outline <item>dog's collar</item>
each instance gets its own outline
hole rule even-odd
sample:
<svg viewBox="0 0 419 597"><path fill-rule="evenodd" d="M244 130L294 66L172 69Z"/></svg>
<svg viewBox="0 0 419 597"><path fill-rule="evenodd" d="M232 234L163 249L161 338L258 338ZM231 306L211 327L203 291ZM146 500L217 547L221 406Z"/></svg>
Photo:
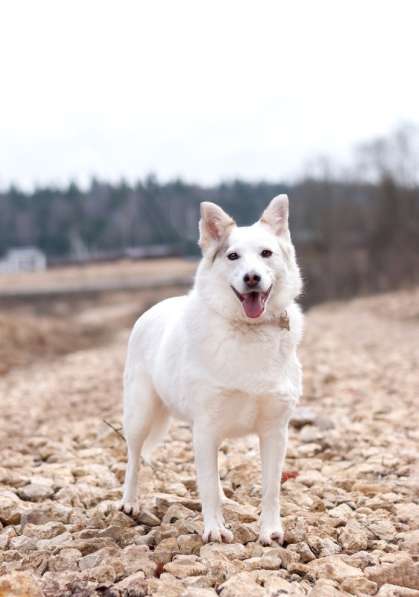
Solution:
<svg viewBox="0 0 419 597"><path fill-rule="evenodd" d="M260 322L260 325L270 325L277 326L281 329L286 329L284 330L290 331L290 322L288 314L286 310L285 310L280 313L279 317L276 317L270 320Z"/></svg>
<svg viewBox="0 0 419 597"><path fill-rule="evenodd" d="M290 331L290 320L288 314L286 310L285 310L280 313L279 317L275 317L269 320L261 321L255 321L251 323L247 322L246 323L249 328L253 328L261 326L273 326Z"/></svg>
<svg viewBox="0 0 419 597"><path fill-rule="evenodd" d="M288 314L286 310L284 310L280 315L278 322L278 324L281 329L285 329L289 331L290 331L290 322Z"/></svg>

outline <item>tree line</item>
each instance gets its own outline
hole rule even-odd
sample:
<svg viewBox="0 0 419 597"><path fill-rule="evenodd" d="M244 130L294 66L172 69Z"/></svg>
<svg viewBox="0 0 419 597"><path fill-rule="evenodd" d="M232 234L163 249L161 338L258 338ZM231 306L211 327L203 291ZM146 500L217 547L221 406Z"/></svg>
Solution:
<svg viewBox="0 0 419 597"><path fill-rule="evenodd" d="M338 166L327 159L319 159L312 163L300 180L292 184L284 182L252 182L237 180L207 187L178 180L162 183L153 175L132 185L124 181L114 184L94 179L86 190L72 182L65 188L41 187L27 193L14 186L0 193L0 255L12 247L37 246L45 252L51 262L75 259L81 260L120 253L129 248L164 245L168 252L187 255L197 254L197 222L199 218L199 203L204 200L217 202L233 215L240 225L257 219L268 201L278 193L289 193L291 205L291 227L312 302L328 297L348 296L358 291L378 290L418 281L419 229L419 134L415 127L406 124L387 136L359 146L349 167Z"/></svg>

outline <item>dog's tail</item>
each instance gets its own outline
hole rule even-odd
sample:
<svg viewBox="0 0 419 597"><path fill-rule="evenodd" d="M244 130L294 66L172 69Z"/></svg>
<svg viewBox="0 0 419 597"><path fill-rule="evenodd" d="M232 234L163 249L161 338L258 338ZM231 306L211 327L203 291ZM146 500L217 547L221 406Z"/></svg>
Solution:
<svg viewBox="0 0 419 597"><path fill-rule="evenodd" d="M155 416L149 433L143 445L142 452L142 457L145 463L150 464L152 454L154 451L163 440L170 426L170 417L166 410L159 409Z"/></svg>

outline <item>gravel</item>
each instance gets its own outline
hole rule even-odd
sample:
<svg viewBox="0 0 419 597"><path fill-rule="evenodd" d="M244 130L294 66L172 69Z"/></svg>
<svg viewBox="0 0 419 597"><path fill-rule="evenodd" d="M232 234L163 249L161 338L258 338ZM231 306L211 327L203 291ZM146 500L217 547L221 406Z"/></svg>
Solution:
<svg viewBox="0 0 419 597"><path fill-rule="evenodd" d="M195 481L190 430L182 422L173 424L168 440L156 453L152 465L144 465L141 470L142 510L136 520L116 510L126 465L125 442L105 421L119 429L121 417L121 378L127 335L125 330L107 344L12 369L0 381L0 595L62 596L79 595L133 596L152 595L171 597L311 595L321 597L349 595L419 595L419 490L418 439L419 292L404 292L317 307L308 313L302 354L305 370L305 393L290 429L290 443L285 468L288 473L281 487L286 545L263 548L257 541L257 517L260 501L260 466L256 438L225 441L220 452L220 468L225 493L233 500L224 510L235 539L231 545L201 544L202 522Z"/></svg>

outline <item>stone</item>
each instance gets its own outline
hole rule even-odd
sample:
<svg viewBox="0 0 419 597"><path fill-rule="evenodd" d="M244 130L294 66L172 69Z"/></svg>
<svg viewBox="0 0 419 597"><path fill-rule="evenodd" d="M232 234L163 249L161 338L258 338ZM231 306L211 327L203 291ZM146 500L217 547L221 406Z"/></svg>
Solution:
<svg viewBox="0 0 419 597"><path fill-rule="evenodd" d="M116 583L111 587L107 589L105 593L106 597L145 597L148 593L147 582L145 579L144 573L140 571L128 576L122 580Z"/></svg>
<svg viewBox="0 0 419 597"><path fill-rule="evenodd" d="M32 537L39 539L49 539L54 537L65 532L66 528L62 522L51 521L44 524L38 525L30 523L25 525L23 529L23 533L25 536Z"/></svg>
<svg viewBox="0 0 419 597"><path fill-rule="evenodd" d="M108 527L97 532L97 536L100 538L104 537L108 537L112 539L116 543L122 547L124 547L134 542L138 534L138 531L136 527L122 527L115 525L113 525Z"/></svg>
<svg viewBox="0 0 419 597"><path fill-rule="evenodd" d="M319 443L313 442L308 443L299 445L297 449L297 453L299 457L311 457L318 454L322 451L322 447Z"/></svg>
<svg viewBox="0 0 419 597"><path fill-rule="evenodd" d="M244 570L260 570L262 569L267 570L278 570L281 566L281 559L274 555L266 555L259 557L254 557L244 560Z"/></svg>
<svg viewBox="0 0 419 597"><path fill-rule="evenodd" d="M378 589L378 584L368 579L364 576L361 576L353 578L345 578L341 584L341 588L351 594L356 596L363 595L375 595Z"/></svg>
<svg viewBox="0 0 419 597"><path fill-rule="evenodd" d="M9 549L13 550L17 550L21 552L26 552L32 550L36 550L37 546L35 539L28 537L24 535L20 535L10 539L9 545Z"/></svg>
<svg viewBox="0 0 419 597"><path fill-rule="evenodd" d="M148 594L154 597L183 597L185 590L185 586L181 580L168 573L163 573L158 579L156 578L150 579L147 584L148 590Z"/></svg>
<svg viewBox="0 0 419 597"><path fill-rule="evenodd" d="M396 585L390 584L384 584L380 589L376 595L379 597L419 597L419 590L412 589Z"/></svg>
<svg viewBox="0 0 419 597"><path fill-rule="evenodd" d="M399 497L398 495L392 492L387 492L389 493L381 494L377 495L366 502L366 506L371 509L375 510L376 509L385 509L391 512L395 511L394 510L394 504L398 501Z"/></svg>
<svg viewBox="0 0 419 597"><path fill-rule="evenodd" d="M38 580L35 575L29 572L10 572L12 573L0 577L0 597L43 597L41 588Z"/></svg>
<svg viewBox="0 0 419 597"><path fill-rule="evenodd" d="M395 505L395 510L397 518L400 522L408 524L410 529L414 530L419 528L419 504L411 502L409 503L401 503Z"/></svg>
<svg viewBox="0 0 419 597"><path fill-rule="evenodd" d="M183 534L197 534L202 535L204 528L202 519L201 515L184 519L180 518L176 522L168 527L168 532L173 534L176 536ZM163 524L161 528L163 531Z"/></svg>
<svg viewBox="0 0 419 597"><path fill-rule="evenodd" d="M207 578L211 586L218 586L235 574L242 571L243 566L242 561L236 560L230 560L220 554L220 557L215 559L204 559L203 562L207 569Z"/></svg>
<svg viewBox="0 0 419 597"><path fill-rule="evenodd" d="M339 542L346 553L352 554L367 549L368 545L368 531L355 520L350 520L345 527L341 529L338 536Z"/></svg>
<svg viewBox="0 0 419 597"><path fill-rule="evenodd" d="M77 549L81 552L83 556L101 549L105 547L113 547L118 548L117 544L109 538L105 537L106 538L75 539L70 546L66 547L72 547Z"/></svg>
<svg viewBox="0 0 419 597"><path fill-rule="evenodd" d="M174 537L169 537L160 541L150 556L152 560L158 564L162 564L163 565L171 561L175 555L180 553L180 550L177 539Z"/></svg>
<svg viewBox="0 0 419 597"><path fill-rule="evenodd" d="M138 516L137 517L137 521L141 524L146 525L144 526L154 527L160 525L160 519L155 515L151 512L147 510L141 510Z"/></svg>
<svg viewBox="0 0 419 597"><path fill-rule="evenodd" d="M111 563L106 563L104 562L95 567L88 568L81 572L80 577L81 581L90 581L95 583L108 585L113 583L117 577L117 573L114 567Z"/></svg>
<svg viewBox="0 0 419 597"><path fill-rule="evenodd" d="M321 558L308 563L307 566L311 574L316 578L320 578L322 577L327 578L341 582L347 578L354 577L358 577L362 575L359 569L349 565L345 562L342 556L335 555Z"/></svg>
<svg viewBox="0 0 419 597"><path fill-rule="evenodd" d="M353 510L346 504L344 503L328 511L329 516L346 521L348 521L353 515Z"/></svg>
<svg viewBox="0 0 419 597"><path fill-rule="evenodd" d="M370 552L365 551L361 551L355 553L346 559L346 562L355 567L359 568L363 570L368 566L378 565L380 563L377 555Z"/></svg>
<svg viewBox="0 0 419 597"><path fill-rule="evenodd" d="M0 531L0 550L4 550L8 547L9 543L12 538L16 537L16 532L14 527L10 526L9 526Z"/></svg>
<svg viewBox="0 0 419 597"><path fill-rule="evenodd" d="M186 589L187 590L183 593L182 597L216 597L217 595L216 591L212 589L208 588L190 587Z"/></svg>
<svg viewBox="0 0 419 597"><path fill-rule="evenodd" d="M304 407L300 406L295 409L290 421L290 426L296 429L301 429L306 425L310 425L314 424L317 415L313 409L309 407Z"/></svg>
<svg viewBox="0 0 419 597"><path fill-rule="evenodd" d="M263 588L267 597L304 597L307 593L300 587L300 583L294 582L290 582L276 574L263 578Z"/></svg>
<svg viewBox="0 0 419 597"><path fill-rule="evenodd" d="M335 583L329 579L322 578L317 581L312 589L309 594L309 597L345 597L349 594L341 591L335 586Z"/></svg>
<svg viewBox="0 0 419 597"><path fill-rule="evenodd" d="M233 543L229 544L221 543L220 544L214 543L208 543L210 544L203 545L200 550L200 558L208 560L213 560L219 558L223 556L228 559L232 559L243 560L247 557L247 551L245 546L238 543Z"/></svg>
<svg viewBox="0 0 419 597"><path fill-rule="evenodd" d="M51 550L61 546L69 547L73 540L72 534L68 531L64 532L49 539L41 539L37 541L37 548L40 549Z"/></svg>
<svg viewBox="0 0 419 597"><path fill-rule="evenodd" d="M131 545L122 550L120 554L121 559L128 574L133 574L136 572L142 571L147 577L155 574L157 567L156 563L151 559L149 550L147 546Z"/></svg>
<svg viewBox="0 0 419 597"><path fill-rule="evenodd" d="M242 523L250 523L258 520L258 516L257 509L253 506L249 504L244 505L236 502L228 502L223 508L224 515L226 522L231 523L235 522Z"/></svg>
<svg viewBox="0 0 419 597"><path fill-rule="evenodd" d="M35 483L33 482L29 484L22 487L18 490L18 494L21 499L26 501L37 502L41 502L53 496L54 494L54 490L52 486L48 483Z"/></svg>
<svg viewBox="0 0 419 597"><path fill-rule="evenodd" d="M400 549L409 552L413 556L419 556L419 529L415 530L399 533L396 537L396 539Z"/></svg>
<svg viewBox="0 0 419 597"><path fill-rule="evenodd" d="M81 571L92 568L96 567L108 556L110 551L109 548L103 548L99 550L91 553L84 556L79 559L78 566ZM113 553L117 554L118 550L114 549Z"/></svg>
<svg viewBox="0 0 419 597"><path fill-rule="evenodd" d="M256 523L236 523L232 522L231 525L231 531L232 529L234 539L233 540L235 543L239 543L244 545L248 543L253 542L257 540L259 535L259 531L258 527Z"/></svg>
<svg viewBox="0 0 419 597"><path fill-rule="evenodd" d="M192 554L199 555L200 550L203 545L202 537L199 535L191 535L181 535L177 538L177 542L179 549L181 553L187 555Z"/></svg>
<svg viewBox="0 0 419 597"><path fill-rule="evenodd" d="M0 485L4 486L8 486L13 488L17 488L27 484L28 478L24 475L20 474L12 469L0 467Z"/></svg>
<svg viewBox="0 0 419 597"><path fill-rule="evenodd" d="M177 521L195 517L196 513L183 505L179 503L177 503L170 506L167 510L162 519L162 524L173 524ZM160 521L157 523L160 524Z"/></svg>
<svg viewBox="0 0 419 597"><path fill-rule="evenodd" d="M200 562L196 556L189 556L179 555L175 556L174 560L164 565L164 570L168 572L177 578L183 578L189 576L198 576L206 573L207 569L204 564Z"/></svg>
<svg viewBox="0 0 419 597"><path fill-rule="evenodd" d="M409 555L400 552L393 562L385 562L377 566L367 567L364 572L368 579L376 583L379 587L384 584L391 584L403 586L413 589L419 589L419 563L415 563Z"/></svg>
<svg viewBox="0 0 419 597"><path fill-rule="evenodd" d="M316 559L316 557L310 548L308 544L304 542L300 542L295 544L294 545L296 553L298 553L300 557L300 559L302 563L306 563Z"/></svg>
<svg viewBox="0 0 419 597"><path fill-rule="evenodd" d="M284 541L288 544L298 543L304 541L306 536L306 527L304 518L300 517L287 517L284 521L285 530L284 531Z"/></svg>
<svg viewBox="0 0 419 597"><path fill-rule="evenodd" d="M299 474L298 479L299 482L308 487L311 487L315 485L325 483L325 477L319 472L315 470L309 470Z"/></svg>
<svg viewBox="0 0 419 597"><path fill-rule="evenodd" d="M138 520L136 521L130 516L121 511L117 510L111 510L105 519L104 513L97 507L93 512L91 517L88 520L87 526L90 526L94 528L103 528L106 526L114 526L127 527L138 526Z"/></svg>
<svg viewBox="0 0 419 597"><path fill-rule="evenodd" d="M307 542L312 552L318 557L322 557L329 556L337 554L341 552L341 547L331 539L327 537L322 538L315 535L308 535Z"/></svg>
<svg viewBox="0 0 419 597"><path fill-rule="evenodd" d="M22 510L20 505L21 503L19 499L13 492L7 491L3 491L0 495L0 523L6 525L19 524L21 517Z"/></svg>
<svg viewBox="0 0 419 597"><path fill-rule="evenodd" d="M78 570L78 563L82 556L81 552L79 550L72 548L64 548L56 555L52 555L49 559L48 566L48 570L55 572L62 572L68 570Z"/></svg>
<svg viewBox="0 0 419 597"><path fill-rule="evenodd" d="M64 595L69 591L69 587L74 586L74 583L80 582L80 577L78 572L71 570L66 570L68 571L56 572L47 571L42 577L40 581L42 583L43 597L54 597Z"/></svg>
<svg viewBox="0 0 419 597"><path fill-rule="evenodd" d="M308 575L310 571L307 565L300 562L295 562L297 563L290 564L287 569L291 576L291 578L298 578L299 576L304 577Z"/></svg>
<svg viewBox="0 0 419 597"><path fill-rule="evenodd" d="M27 510L22 512L21 523L23 528L29 524L42 525L52 521L59 522L65 524L76 521L77 512L72 508L59 503L49 502L35 505L27 503Z"/></svg>
<svg viewBox="0 0 419 597"><path fill-rule="evenodd" d="M218 587L218 592L221 597L243 597L245 594L254 597L265 597L265 591L255 580L250 572L241 572L232 576Z"/></svg>
<svg viewBox="0 0 419 597"><path fill-rule="evenodd" d="M374 520L369 522L368 525L369 530L376 536L385 541L390 541L394 539L396 534L396 530L393 524L390 520L386 519L379 520Z"/></svg>
<svg viewBox="0 0 419 597"><path fill-rule="evenodd" d="M161 535L160 531L155 528L148 533L144 535L139 535L135 538L134 543L138 545L140 545L155 546L159 541L159 539Z"/></svg>
<svg viewBox="0 0 419 597"><path fill-rule="evenodd" d="M279 546L265 549L264 553L268 555L273 555L279 557L281 560L282 564L286 569L300 561L300 557L299 553L295 550L290 549L290 547L286 548Z"/></svg>
<svg viewBox="0 0 419 597"><path fill-rule="evenodd" d="M306 443L319 442L323 437L323 433L319 429L312 425L305 425L301 430L299 436L300 441Z"/></svg>
<svg viewBox="0 0 419 597"><path fill-rule="evenodd" d="M185 577L181 580L186 588L212 589L213 585L211 577L206 574L205 575Z"/></svg>
<svg viewBox="0 0 419 597"><path fill-rule="evenodd" d="M164 516L170 506L176 504L180 504L191 510L197 511L201 511L201 505L199 501L187 498L164 493L158 493L154 496L157 515Z"/></svg>

